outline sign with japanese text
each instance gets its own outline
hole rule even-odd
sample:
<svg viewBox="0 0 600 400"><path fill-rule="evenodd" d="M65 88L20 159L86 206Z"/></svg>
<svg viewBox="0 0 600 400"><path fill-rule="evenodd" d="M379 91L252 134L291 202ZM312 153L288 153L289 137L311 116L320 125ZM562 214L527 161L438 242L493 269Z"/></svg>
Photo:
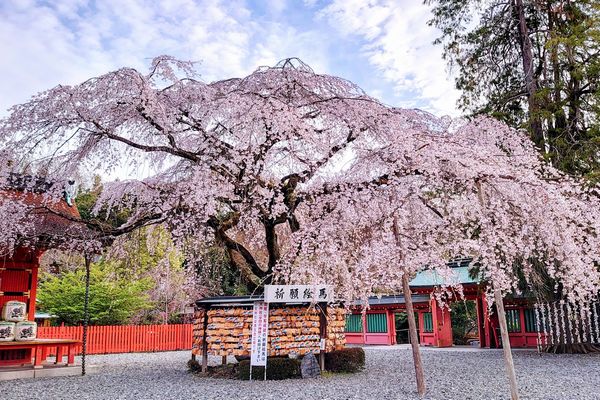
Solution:
<svg viewBox="0 0 600 400"><path fill-rule="evenodd" d="M269 304L265 302L254 302L253 309L252 331L251 346L251 366L266 366L267 358L268 321L269 315Z"/></svg>
<svg viewBox="0 0 600 400"><path fill-rule="evenodd" d="M322 302L330 302L334 301L333 290L333 286L329 285L265 285L265 290L264 294L265 302L270 303L290 303L309 302L313 303Z"/></svg>

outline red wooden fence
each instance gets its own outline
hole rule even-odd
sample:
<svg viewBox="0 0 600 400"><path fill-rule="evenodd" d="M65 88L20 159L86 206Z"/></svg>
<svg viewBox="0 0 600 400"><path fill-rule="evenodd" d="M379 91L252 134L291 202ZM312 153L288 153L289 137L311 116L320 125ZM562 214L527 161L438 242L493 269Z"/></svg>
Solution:
<svg viewBox="0 0 600 400"><path fill-rule="evenodd" d="M89 326L88 331L87 354L102 354L136 352L149 352L183 350L191 350L192 340L192 324L182 324L178 325L138 325L116 326ZM83 326L65 326L61 327L38 327L37 337L41 339L75 339L82 340L83 332ZM77 346L76 351L81 354L81 346Z"/></svg>

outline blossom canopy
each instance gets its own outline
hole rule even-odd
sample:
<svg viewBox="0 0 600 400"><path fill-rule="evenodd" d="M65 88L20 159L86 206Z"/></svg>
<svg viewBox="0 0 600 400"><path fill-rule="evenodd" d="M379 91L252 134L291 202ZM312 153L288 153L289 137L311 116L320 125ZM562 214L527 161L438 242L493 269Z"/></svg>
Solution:
<svg viewBox="0 0 600 400"><path fill-rule="evenodd" d="M2 176L28 168L58 181L100 171L108 174L125 167L153 168L148 177L107 183L95 207L96 218L84 222L97 233L99 243L146 225L161 224L167 227L190 261L199 242L213 240L228 251L231 265L253 289L271 281L324 282L335 284L339 296L348 300L400 289L402 275L433 267L443 271L449 258L470 257L478 263L482 276L504 292L516 289L523 280L532 285L546 276L572 301L586 301L597 295L600 286L599 259L600 210L597 191L547 165L526 135L486 116L467 121L435 117L422 111L398 109L384 105L344 78L317 74L299 60L287 59L270 68L262 67L246 77L204 83L196 77L193 65L164 56L155 59L148 74L126 67L72 86L59 86L34 96L28 103L15 106L0 124ZM115 208L128 210L128 220L120 226L107 229L101 218ZM2 230L0 241L5 245L24 233L16 229Z"/></svg>

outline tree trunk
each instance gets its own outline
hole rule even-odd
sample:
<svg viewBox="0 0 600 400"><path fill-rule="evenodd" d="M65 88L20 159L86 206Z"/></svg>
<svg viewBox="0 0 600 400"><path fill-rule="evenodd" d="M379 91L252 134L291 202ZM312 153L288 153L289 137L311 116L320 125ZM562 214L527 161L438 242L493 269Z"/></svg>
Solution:
<svg viewBox="0 0 600 400"><path fill-rule="evenodd" d="M507 327L506 316L504 308L502 295L500 290L494 288L494 295L498 316L501 333L503 352L509 380L512 400L518 400L519 398L515 370L511 351L510 340Z"/></svg>
<svg viewBox="0 0 600 400"><path fill-rule="evenodd" d="M525 16L525 10L522 0L514 0L513 4L515 17L518 23L518 30L519 44L521 48L522 61L525 85L528 97L528 105L532 138L536 145L544 150L547 148L539 113L540 110L536 96L538 91L537 82L534 72L534 65L532 43L529 34L529 30Z"/></svg>
<svg viewBox="0 0 600 400"><path fill-rule="evenodd" d="M408 274L405 269L402 279L403 287L403 292L405 300L406 309L409 326L409 331L414 363L418 394L421 396L425 395L426 391L426 387L419 345L418 337L411 292L410 290Z"/></svg>
<svg viewBox="0 0 600 400"><path fill-rule="evenodd" d="M266 243L268 254L268 273L271 273L276 265L280 258L280 252L278 240L278 236L276 230L276 226L274 222L270 221L263 222L265 230L265 235Z"/></svg>
<svg viewBox="0 0 600 400"><path fill-rule="evenodd" d="M207 224L214 229L216 241L224 246L228 253L233 269L240 271L248 290L252 292L265 283L265 279L271 271L265 271L259 266L251 252L242 244L228 236L226 231L237 224L239 217L234 215L224 221L217 220L216 218L210 218Z"/></svg>
<svg viewBox="0 0 600 400"><path fill-rule="evenodd" d="M553 97L551 100L551 110L554 118L548 122L549 126L549 132L547 132L548 150L552 151L553 142L566 128L566 120L562 104L562 86L561 69L559 64L558 51L558 44L554 41L550 52L550 56L552 73ZM550 0L546 4L548 17L548 27L550 38L553 42L556 38L556 31L558 28L557 24L561 22L556 19L556 14L552 10L552 5Z"/></svg>
<svg viewBox="0 0 600 400"><path fill-rule="evenodd" d="M516 378L512 356L505 313L502 295L499 289L494 288L494 293L499 322L501 333L504 357L511 390L511 400L519 400ZM480 204L485 211L486 205L485 193L480 180L476 181L477 193Z"/></svg>

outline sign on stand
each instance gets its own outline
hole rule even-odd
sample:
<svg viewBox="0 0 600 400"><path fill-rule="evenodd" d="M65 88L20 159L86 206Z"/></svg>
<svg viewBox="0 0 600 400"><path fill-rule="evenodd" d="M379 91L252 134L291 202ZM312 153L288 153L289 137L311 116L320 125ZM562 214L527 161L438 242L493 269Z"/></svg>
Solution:
<svg viewBox="0 0 600 400"><path fill-rule="evenodd" d="M252 333L251 346L250 381L252 378L252 366L265 366L265 371L264 376L266 381L267 348L268 342L268 330L269 308L269 303L259 301L254 303L253 308Z"/></svg>
<svg viewBox="0 0 600 400"><path fill-rule="evenodd" d="M266 381L266 375L268 351L269 303L328 303L334 301L333 285L265 285L264 297L264 301L258 301L253 303L253 314L251 348L250 373L250 380L252 380L252 370L253 366L264 366L264 378ZM324 361L323 354L325 347L326 317L322 316L325 325L322 326L322 339L320 344L322 361Z"/></svg>
<svg viewBox="0 0 600 400"><path fill-rule="evenodd" d="M264 300L268 303L309 303L330 302L334 301L333 290L333 285L265 285Z"/></svg>

